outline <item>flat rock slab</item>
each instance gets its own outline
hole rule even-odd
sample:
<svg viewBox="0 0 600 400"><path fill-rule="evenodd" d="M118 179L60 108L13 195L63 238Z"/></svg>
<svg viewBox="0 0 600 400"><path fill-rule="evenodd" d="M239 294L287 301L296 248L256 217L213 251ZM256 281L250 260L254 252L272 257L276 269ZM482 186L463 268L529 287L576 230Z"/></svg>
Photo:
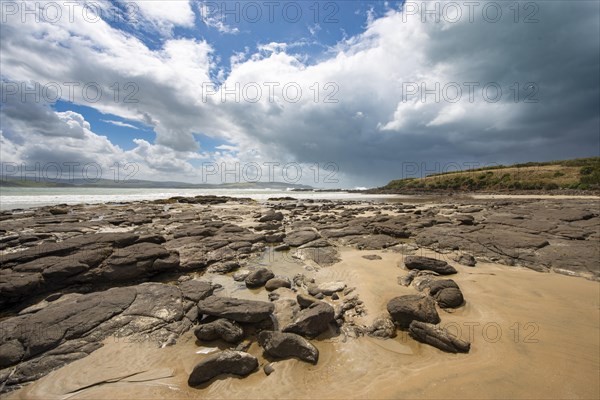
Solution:
<svg viewBox="0 0 600 400"><path fill-rule="evenodd" d="M73 361L84 357L102 346L102 340L112 335L119 337L143 335L144 340L152 339L161 342L170 336L186 332L192 325L192 321L186 317L188 311L192 309L194 302L184 299L182 292L177 286L154 283L146 283L135 286L121 287L86 294L73 294L65 295L52 302L44 302L33 312L4 319L0 323L0 377L5 380L0 382L0 386L5 385L5 390L10 390L21 384L40 378L53 370Z"/></svg>
<svg viewBox="0 0 600 400"><path fill-rule="evenodd" d="M320 237L315 231L311 230L300 230L296 231L293 231L287 234L284 239L284 243L288 244L289 246L293 246L297 247L303 245L319 238Z"/></svg>
<svg viewBox="0 0 600 400"><path fill-rule="evenodd" d="M256 323L270 318L274 310L273 303L215 296L211 296L198 302L198 309L199 313L228 319L239 322L248 323Z"/></svg>

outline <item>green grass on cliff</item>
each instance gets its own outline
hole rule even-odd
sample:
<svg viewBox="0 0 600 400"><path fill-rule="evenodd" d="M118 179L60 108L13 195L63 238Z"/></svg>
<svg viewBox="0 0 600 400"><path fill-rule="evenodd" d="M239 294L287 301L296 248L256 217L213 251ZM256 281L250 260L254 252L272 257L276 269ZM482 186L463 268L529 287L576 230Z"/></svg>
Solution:
<svg viewBox="0 0 600 400"><path fill-rule="evenodd" d="M391 181L380 189L391 190L411 189L416 190L466 190L470 191L485 190L552 190L561 189L594 190L600 189L600 157L545 162L533 162L508 166L498 166L455 172L449 172L431 175L423 178L410 178Z"/></svg>

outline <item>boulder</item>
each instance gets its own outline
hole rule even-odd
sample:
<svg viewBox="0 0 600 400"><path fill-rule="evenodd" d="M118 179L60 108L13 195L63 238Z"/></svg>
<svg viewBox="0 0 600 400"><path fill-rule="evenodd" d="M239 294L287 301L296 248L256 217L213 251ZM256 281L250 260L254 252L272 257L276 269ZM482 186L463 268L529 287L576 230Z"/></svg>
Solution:
<svg viewBox="0 0 600 400"><path fill-rule="evenodd" d="M245 283L248 288L256 288L264 286L266 282L275 277L272 271L266 268L261 268L257 270L250 273L245 279Z"/></svg>
<svg viewBox="0 0 600 400"><path fill-rule="evenodd" d="M439 323L440 319L435 307L435 303L431 297L419 295L405 295L403 296L395 297L388 302L387 309L395 323L402 328L408 328L410 324L413 320L435 324Z"/></svg>
<svg viewBox="0 0 600 400"><path fill-rule="evenodd" d="M445 261L423 256L406 256L404 263L406 267L410 270L414 269L423 270L430 270L442 275L447 275L457 273L456 269L450 265Z"/></svg>
<svg viewBox="0 0 600 400"><path fill-rule="evenodd" d="M244 332L240 325L233 321L221 318L211 322L199 325L194 331L194 333L197 339L203 341L211 341L221 339L229 343L236 343L242 340L244 336Z"/></svg>
<svg viewBox="0 0 600 400"><path fill-rule="evenodd" d="M409 327L409 335L414 339L420 342L428 344L446 352L455 353L468 353L470 349L470 343L467 342L455 337L444 330L431 324L418 321L412 321Z"/></svg>
<svg viewBox="0 0 600 400"><path fill-rule="evenodd" d="M472 255L468 254L462 254L457 257L456 258L456 262L457 262L462 265L473 267L476 265L476 261L474 257Z"/></svg>
<svg viewBox="0 0 600 400"><path fill-rule="evenodd" d="M329 324L333 322L335 313L332 305L319 301L312 304L307 308L300 311L294 321L283 329L283 332L289 332L308 337L315 337L329 329Z"/></svg>
<svg viewBox="0 0 600 400"><path fill-rule="evenodd" d="M284 358L295 357L301 360L311 363L316 364L318 360L319 353L316 347L307 340L297 334L291 333L284 333L272 331L261 331L258 337L258 341L260 345L268 355L277 358Z"/></svg>
<svg viewBox="0 0 600 400"><path fill-rule="evenodd" d="M442 290L449 288L456 288L458 289L459 287L454 280L448 279L445 279L441 280L434 280L428 283L426 286L429 290L429 294L432 296L436 296L435 295Z"/></svg>
<svg viewBox="0 0 600 400"><path fill-rule="evenodd" d="M213 296L207 298L198 302L198 309L199 313L228 319L239 322L248 323L257 323L270 318L274 310L274 305L268 302Z"/></svg>
<svg viewBox="0 0 600 400"><path fill-rule="evenodd" d="M307 308L314 303L318 301L317 299L309 295L302 294L298 294L296 298L298 304L299 304L301 308Z"/></svg>
<svg viewBox="0 0 600 400"><path fill-rule="evenodd" d="M459 307L464 303L464 299L461 290L458 288L446 288L437 292L434 297L440 307L445 308L455 308Z"/></svg>
<svg viewBox="0 0 600 400"><path fill-rule="evenodd" d="M247 353L238 351L225 350L208 356L198 363L194 368L188 379L188 385L193 387L201 384L223 374L231 374L241 376L247 376L258 368L258 360L253 356Z"/></svg>
<svg viewBox="0 0 600 400"><path fill-rule="evenodd" d="M273 291L279 288L285 287L286 288L291 288L291 283L289 279L284 277L276 277L267 281L265 285L265 289L268 291Z"/></svg>
<svg viewBox="0 0 600 400"><path fill-rule="evenodd" d="M393 338L396 334L396 327L392 319L388 316L378 316L373 322L367 329L367 334L374 337L381 338Z"/></svg>

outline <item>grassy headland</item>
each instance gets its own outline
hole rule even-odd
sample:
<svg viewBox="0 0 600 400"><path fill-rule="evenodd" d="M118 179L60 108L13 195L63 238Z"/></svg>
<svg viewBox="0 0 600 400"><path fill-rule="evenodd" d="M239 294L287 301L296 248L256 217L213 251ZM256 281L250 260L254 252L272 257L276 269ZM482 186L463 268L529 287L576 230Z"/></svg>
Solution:
<svg viewBox="0 0 600 400"><path fill-rule="evenodd" d="M471 191L500 191L543 190L547 191L558 190L600 190L600 157L543 162L532 162L507 166L502 165L484 168L434 174L421 178L410 178L395 180L376 190L386 192L444 190Z"/></svg>

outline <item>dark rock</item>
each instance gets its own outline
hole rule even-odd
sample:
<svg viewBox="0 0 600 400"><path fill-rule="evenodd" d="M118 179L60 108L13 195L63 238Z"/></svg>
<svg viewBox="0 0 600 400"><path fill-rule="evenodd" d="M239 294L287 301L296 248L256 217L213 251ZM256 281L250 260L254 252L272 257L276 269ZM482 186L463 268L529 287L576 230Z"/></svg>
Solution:
<svg viewBox="0 0 600 400"><path fill-rule="evenodd" d="M133 279L138 277L163 271L177 268L179 264L179 258L177 253L169 251L161 245L150 243L139 243L124 248L115 250L111 256L105 261L105 265L101 267L101 274L104 279L115 280L120 281Z"/></svg>
<svg viewBox="0 0 600 400"><path fill-rule="evenodd" d="M406 295L393 298L388 302L387 309L395 323L402 328L407 328L413 320L414 320L436 324L440 322L440 319L435 307L435 303L431 297L419 295Z"/></svg>
<svg viewBox="0 0 600 400"><path fill-rule="evenodd" d="M458 288L446 288L437 292L434 296L439 306L443 308L455 308L459 307L464 303L464 299L461 290Z"/></svg>
<svg viewBox="0 0 600 400"><path fill-rule="evenodd" d="M264 371L267 376L268 376L274 372L275 370L273 366L273 363L267 363L263 368Z"/></svg>
<svg viewBox="0 0 600 400"><path fill-rule="evenodd" d="M362 258L369 260L381 260L382 258L381 256L373 254L369 254L371 255L363 255Z"/></svg>
<svg viewBox="0 0 600 400"><path fill-rule="evenodd" d="M454 218L460 225L473 225L474 223L474 217L471 215L455 215Z"/></svg>
<svg viewBox="0 0 600 400"><path fill-rule="evenodd" d="M266 285L264 284L275 276L272 271L266 268L261 268L257 270L250 273L245 279L245 283L247 287L252 288L256 288Z"/></svg>
<svg viewBox="0 0 600 400"><path fill-rule="evenodd" d="M406 256L404 262L405 265L408 269L429 270L436 272L440 274L445 275L457 273L456 269L450 265L445 261L423 256Z"/></svg>
<svg viewBox="0 0 600 400"><path fill-rule="evenodd" d="M253 356L247 353L229 350L225 350L208 356L197 364L190 375L188 381L188 386L197 386L218 376L224 374L232 374L240 376L247 376L258 368L258 360Z"/></svg>
<svg viewBox="0 0 600 400"><path fill-rule="evenodd" d="M343 282L339 281L334 282L327 282L319 284L313 284L309 285L308 290L309 294L313 296L317 295L317 294L321 293L326 296L330 296L334 293L343 291L347 285Z"/></svg>
<svg viewBox="0 0 600 400"><path fill-rule="evenodd" d="M25 350L22 344L17 339L13 339L0 344L0 369L2 369L16 364L23 358L25 354Z"/></svg>
<svg viewBox="0 0 600 400"><path fill-rule="evenodd" d="M298 294L296 298L298 304L299 304L301 308L307 308L314 303L318 301L317 299L311 296L303 294Z"/></svg>
<svg viewBox="0 0 600 400"><path fill-rule="evenodd" d="M293 257L298 258L304 261L312 261L322 266L327 266L332 265L340 261L339 254L335 247L326 247L310 248L304 247L294 252Z"/></svg>
<svg viewBox="0 0 600 400"><path fill-rule="evenodd" d="M404 217L396 217L385 221L372 224L373 234L379 234L388 235L397 238L408 238L411 234L406 225L408 219Z"/></svg>
<svg viewBox="0 0 600 400"><path fill-rule="evenodd" d="M375 250L382 249L393 246L399 243L399 240L388 235L378 234L374 234L363 237L359 237L353 238L348 242L356 247L361 250Z"/></svg>
<svg viewBox="0 0 600 400"><path fill-rule="evenodd" d="M277 243L282 242L286 235L284 234L286 233L275 233L273 234L265 235L265 241L268 243Z"/></svg>
<svg viewBox="0 0 600 400"><path fill-rule="evenodd" d="M309 341L298 335L293 333L285 333L270 331L263 331L259 333L258 340L260 345L268 355L278 358L283 358L296 357L304 361L315 364L317 364L319 352Z"/></svg>
<svg viewBox="0 0 600 400"><path fill-rule="evenodd" d="M69 209L65 207L53 207L48 209L48 212L53 215L64 215L69 213Z"/></svg>
<svg viewBox="0 0 600 400"><path fill-rule="evenodd" d="M314 240L299 246L299 249L310 248L316 248L331 247L332 245L330 242L323 238L319 238L319 239Z"/></svg>
<svg viewBox="0 0 600 400"><path fill-rule="evenodd" d="M207 272L214 273L225 274L234 271L240 267L239 263L238 263L234 261L227 261L229 262L217 263L212 265L208 268Z"/></svg>
<svg viewBox="0 0 600 400"><path fill-rule="evenodd" d="M417 275L418 275L418 270L412 270L406 275L398 277L398 284L402 285L403 286L409 286Z"/></svg>
<svg viewBox="0 0 600 400"><path fill-rule="evenodd" d="M426 285L426 286L429 290L429 295L434 296L439 292L444 289L450 288L454 288L458 289L459 287L454 280L449 279L446 279L442 280L433 280Z"/></svg>
<svg viewBox="0 0 600 400"><path fill-rule="evenodd" d="M297 247L308 243L320 237L315 231L311 230L300 230L298 231L293 231L287 234L283 242L291 246Z"/></svg>
<svg viewBox="0 0 600 400"><path fill-rule="evenodd" d="M251 347L252 343L251 341L246 339L247 340L244 340L237 345L234 350L236 351L240 351L245 352Z"/></svg>
<svg viewBox="0 0 600 400"><path fill-rule="evenodd" d="M282 332L287 332L296 333L303 336L310 337L315 337L329 329L329 325L334 319L334 310L332 306L323 302L316 302L307 308L300 311L295 321L284 328Z"/></svg>
<svg viewBox="0 0 600 400"><path fill-rule="evenodd" d="M472 255L468 254L462 254L458 256L456 260L459 264L472 267L476 265L476 261L474 257Z"/></svg>
<svg viewBox="0 0 600 400"><path fill-rule="evenodd" d="M291 288L291 283L289 279L288 278L280 277L276 277L267 281L265 285L265 289L269 291L273 291L279 288L285 287L286 288Z"/></svg>
<svg viewBox="0 0 600 400"><path fill-rule="evenodd" d="M428 344L446 352L455 353L468 353L470 349L470 343L462 340L451 335L442 329L430 324L417 321L413 321L410 325L409 330L409 335L414 339L420 342Z"/></svg>
<svg viewBox="0 0 600 400"><path fill-rule="evenodd" d="M273 210L269 210L269 211L259 218L259 222L280 221L282 221L284 217L282 213L280 212L274 212Z"/></svg>
<svg viewBox="0 0 600 400"><path fill-rule="evenodd" d="M275 251L286 251L290 249L290 246L287 244L284 244L277 246L272 249Z"/></svg>
<svg viewBox="0 0 600 400"><path fill-rule="evenodd" d="M194 331L196 338L203 341L211 341L221 339L230 343L236 343L242 340L244 336L244 332L240 325L232 321L220 318L212 322L199 325Z"/></svg>
<svg viewBox="0 0 600 400"><path fill-rule="evenodd" d="M396 327L392 319L388 316L379 316L374 320L372 325L367 328L367 335L380 338L393 338L396 334Z"/></svg>
<svg viewBox="0 0 600 400"><path fill-rule="evenodd" d="M215 288L210 282L201 281L193 279L191 280L187 280L179 284L179 288L185 298L191 299L192 301L197 302L208 297L212 295Z"/></svg>
<svg viewBox="0 0 600 400"><path fill-rule="evenodd" d="M268 302L238 299L215 296L211 296L198 302L198 309L200 313L228 319L245 323L256 323L270 318L274 310L274 305Z"/></svg>
<svg viewBox="0 0 600 400"><path fill-rule="evenodd" d="M239 271L233 274L233 280L237 282L242 282L250 275L251 271L247 270L241 270L243 271Z"/></svg>

